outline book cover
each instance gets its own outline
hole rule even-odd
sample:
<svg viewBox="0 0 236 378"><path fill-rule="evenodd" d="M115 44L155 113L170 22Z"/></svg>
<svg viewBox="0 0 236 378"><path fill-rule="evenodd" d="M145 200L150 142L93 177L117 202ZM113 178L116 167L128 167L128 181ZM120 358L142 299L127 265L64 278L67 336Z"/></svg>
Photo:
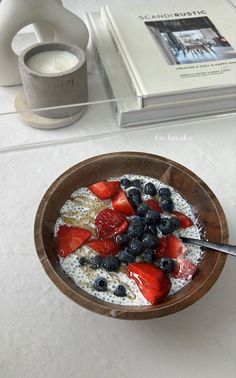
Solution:
<svg viewBox="0 0 236 378"><path fill-rule="evenodd" d="M222 103L222 98L202 98L194 102L194 107L191 100L181 102L177 102L169 104L161 104L156 107L152 107L140 108L139 98L132 96L132 92L123 65L118 57L117 50L114 45L110 35L106 29L98 12L87 14L87 20L90 30L93 55L102 76L109 99L114 98L116 101L111 102L118 124L123 127L156 122L163 122L180 119L211 115L226 112L231 112L235 109L236 103L236 93L234 97L229 96L224 98Z"/></svg>
<svg viewBox="0 0 236 378"><path fill-rule="evenodd" d="M129 5L110 5L102 8L101 15L118 49L131 81L136 89L136 94L146 97L161 96L177 93L192 93L194 97L201 95L203 91L208 90L217 91L219 95L235 93L236 79L236 13L233 7L223 0L209 0L196 2L184 0L176 2L170 0L165 1L161 0L157 3Z"/></svg>

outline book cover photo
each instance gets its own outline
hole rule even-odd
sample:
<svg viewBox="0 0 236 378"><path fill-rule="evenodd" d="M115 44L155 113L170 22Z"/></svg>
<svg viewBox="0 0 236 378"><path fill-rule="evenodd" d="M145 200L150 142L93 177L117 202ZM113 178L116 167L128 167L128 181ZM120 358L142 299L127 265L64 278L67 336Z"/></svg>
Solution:
<svg viewBox="0 0 236 378"><path fill-rule="evenodd" d="M166 57L169 64L185 64L219 60L236 59L236 53L225 37L220 33L208 17L196 17L194 18L174 19L162 21L158 21L144 22L159 47L161 47Z"/></svg>

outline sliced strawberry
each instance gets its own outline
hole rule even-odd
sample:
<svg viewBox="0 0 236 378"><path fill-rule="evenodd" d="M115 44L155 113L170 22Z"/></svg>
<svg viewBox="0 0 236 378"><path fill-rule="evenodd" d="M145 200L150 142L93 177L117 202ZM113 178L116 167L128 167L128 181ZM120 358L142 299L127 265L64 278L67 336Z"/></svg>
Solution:
<svg viewBox="0 0 236 378"><path fill-rule="evenodd" d="M59 255L63 257L66 257L82 246L91 236L91 232L85 229L76 227L71 227L64 225L60 227L60 228L57 235L57 242L59 251Z"/></svg>
<svg viewBox="0 0 236 378"><path fill-rule="evenodd" d="M166 256L167 243L167 239L168 238L164 237L159 240L159 244L156 251L156 257L160 259L161 258Z"/></svg>
<svg viewBox="0 0 236 378"><path fill-rule="evenodd" d="M148 199L146 202L146 203L152 210L157 211L161 213L163 213L163 211L160 206L159 202L153 198L154 199Z"/></svg>
<svg viewBox="0 0 236 378"><path fill-rule="evenodd" d="M171 282L168 276L159 268L152 264L146 263L132 263L128 265L127 270L128 276L133 279L134 279L137 285L145 298L153 305L158 303L167 296L170 290L171 286Z"/></svg>
<svg viewBox="0 0 236 378"><path fill-rule="evenodd" d="M114 209L128 216L135 215L135 211L129 201L124 190L122 189L120 189L116 196L112 199L112 205Z"/></svg>
<svg viewBox="0 0 236 378"><path fill-rule="evenodd" d="M188 217L180 212L176 211L173 211L173 215L179 219L181 223L181 226L180 227L185 229L192 226L193 224L192 220Z"/></svg>
<svg viewBox="0 0 236 378"><path fill-rule="evenodd" d="M126 232L129 224L128 221L124 215L114 210L107 208L98 213L97 218L96 216L95 222L97 233L97 235L101 238L109 239L110 238L119 234L122 234Z"/></svg>
<svg viewBox="0 0 236 378"><path fill-rule="evenodd" d="M88 245L93 249L100 255L104 257L113 255L117 254L120 250L120 246L116 243L114 239L95 239L97 240L92 240L87 243L87 245Z"/></svg>
<svg viewBox="0 0 236 378"><path fill-rule="evenodd" d="M184 254L187 249L180 239L173 235L167 235L169 236L160 239L160 242L156 252L157 258L168 257L175 259Z"/></svg>
<svg viewBox="0 0 236 378"><path fill-rule="evenodd" d="M110 182L105 181L101 181L101 182L96 183L89 186L89 188L92 192L94 194L99 198L102 199L109 199L111 198L119 191L120 187L120 182L118 181L108 181Z"/></svg>
<svg viewBox="0 0 236 378"><path fill-rule="evenodd" d="M62 227L61 225L57 233L57 238L59 238L63 237L69 232L70 232L71 229L72 228L66 225L62 225Z"/></svg>
<svg viewBox="0 0 236 378"><path fill-rule="evenodd" d="M179 278L189 280L191 280L197 270L197 266L187 259L181 257L177 259L177 260L175 263L175 268L173 274L175 278Z"/></svg>

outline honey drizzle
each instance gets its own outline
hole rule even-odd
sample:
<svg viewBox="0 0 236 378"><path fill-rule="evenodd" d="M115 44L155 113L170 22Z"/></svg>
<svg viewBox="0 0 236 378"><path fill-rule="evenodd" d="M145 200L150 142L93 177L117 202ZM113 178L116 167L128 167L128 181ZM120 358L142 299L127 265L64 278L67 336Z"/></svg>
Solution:
<svg viewBox="0 0 236 378"><path fill-rule="evenodd" d="M81 219L79 220L74 218L64 217L66 216L61 216L62 219L64 223L77 227L85 228L91 232L93 236L96 236L96 233L94 228L91 223L92 222L88 222L85 220Z"/></svg>

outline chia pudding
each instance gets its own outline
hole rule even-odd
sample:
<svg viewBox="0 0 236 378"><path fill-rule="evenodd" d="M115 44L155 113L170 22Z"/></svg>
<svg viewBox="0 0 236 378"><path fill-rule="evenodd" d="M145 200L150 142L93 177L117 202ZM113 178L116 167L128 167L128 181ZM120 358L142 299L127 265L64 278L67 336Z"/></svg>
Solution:
<svg viewBox="0 0 236 378"><path fill-rule="evenodd" d="M59 259L62 270L84 291L104 301L121 305L138 306L158 304L167 296L172 296L190 282L192 278L197 272L197 266L203 256L200 247L192 245L183 245L181 237L201 238L201 230L198 224L196 209L191 205L173 188L152 177L129 174L118 177L113 177L87 187L81 187L76 190L61 208L60 215L55 224L54 235L57 242Z"/></svg>

